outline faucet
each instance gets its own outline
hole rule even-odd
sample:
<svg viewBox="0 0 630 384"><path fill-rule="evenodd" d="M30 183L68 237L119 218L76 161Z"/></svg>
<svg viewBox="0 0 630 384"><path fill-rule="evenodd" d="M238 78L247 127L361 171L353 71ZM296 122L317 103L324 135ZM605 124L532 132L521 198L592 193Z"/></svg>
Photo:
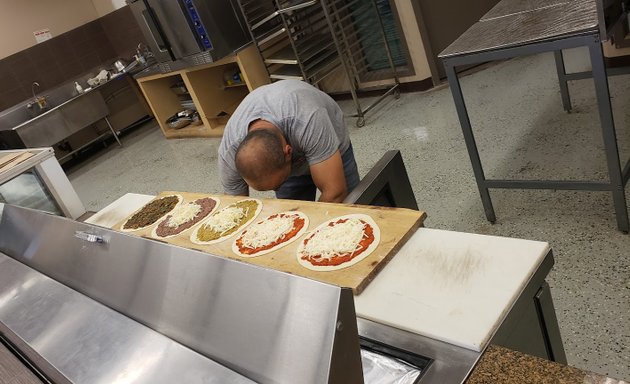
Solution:
<svg viewBox="0 0 630 384"><path fill-rule="evenodd" d="M36 85L39 89L41 87L39 83L35 81L35 82L32 83L31 90L32 88L33 101L27 105L27 109L32 109L35 104L37 104L39 108L40 111L46 108L47 106L47 102L46 97L38 97L36 94L35 89Z"/></svg>
<svg viewBox="0 0 630 384"><path fill-rule="evenodd" d="M35 82L32 83L32 91L33 99L36 100L37 100L35 89L35 86L39 87L37 88L41 87L39 83L35 81Z"/></svg>

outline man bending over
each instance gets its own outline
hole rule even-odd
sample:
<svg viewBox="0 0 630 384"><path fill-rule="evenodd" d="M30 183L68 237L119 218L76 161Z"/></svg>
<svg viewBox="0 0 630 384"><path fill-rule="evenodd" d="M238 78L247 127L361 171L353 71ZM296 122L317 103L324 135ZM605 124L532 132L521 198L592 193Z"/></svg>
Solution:
<svg viewBox="0 0 630 384"><path fill-rule="evenodd" d="M320 202L342 202L347 195L360 181L352 147L340 107L328 95L305 82L294 80L284 80L257 88L243 100L227 123L219 151L219 169L221 181L226 194L248 196L250 188L261 191L274 190L278 199L315 200L316 188L321 191Z"/></svg>

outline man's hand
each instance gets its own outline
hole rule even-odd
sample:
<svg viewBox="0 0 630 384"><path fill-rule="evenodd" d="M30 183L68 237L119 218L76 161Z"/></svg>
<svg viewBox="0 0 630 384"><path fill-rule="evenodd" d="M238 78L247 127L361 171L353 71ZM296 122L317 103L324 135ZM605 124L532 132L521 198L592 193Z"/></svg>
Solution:
<svg viewBox="0 0 630 384"><path fill-rule="evenodd" d="M316 186L321 191L321 195L319 201L324 202L342 202L347 195L347 191L342 159L338 150L335 154L326 160L317 164L310 166L311 175Z"/></svg>

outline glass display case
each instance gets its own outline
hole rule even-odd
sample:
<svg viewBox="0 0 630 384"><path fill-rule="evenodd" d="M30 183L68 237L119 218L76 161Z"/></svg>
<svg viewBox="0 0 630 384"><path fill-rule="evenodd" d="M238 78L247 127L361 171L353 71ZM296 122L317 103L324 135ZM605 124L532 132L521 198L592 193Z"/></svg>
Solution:
<svg viewBox="0 0 630 384"><path fill-rule="evenodd" d="M52 148L29 148L31 149L10 150L0 151L0 202L44 211L54 214L76 219L83 215L86 211L83 205L56 158Z"/></svg>

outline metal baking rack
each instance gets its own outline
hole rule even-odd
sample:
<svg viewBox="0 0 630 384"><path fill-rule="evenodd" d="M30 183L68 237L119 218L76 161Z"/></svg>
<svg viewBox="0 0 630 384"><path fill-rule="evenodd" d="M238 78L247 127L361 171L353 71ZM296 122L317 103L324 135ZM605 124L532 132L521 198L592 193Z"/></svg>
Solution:
<svg viewBox="0 0 630 384"><path fill-rule="evenodd" d="M356 108L357 126L362 127L365 123L365 114L391 93L398 97L399 80L375 0L279 0L271 1L249 0L239 0L239 4L247 22L251 35L259 50L272 80L289 79L304 80L315 86L341 66L348 79L351 94ZM362 108L357 95L361 83L383 79L392 80L386 91L366 108ZM371 69L366 58L366 51L376 49L384 49L390 69L386 71Z"/></svg>

